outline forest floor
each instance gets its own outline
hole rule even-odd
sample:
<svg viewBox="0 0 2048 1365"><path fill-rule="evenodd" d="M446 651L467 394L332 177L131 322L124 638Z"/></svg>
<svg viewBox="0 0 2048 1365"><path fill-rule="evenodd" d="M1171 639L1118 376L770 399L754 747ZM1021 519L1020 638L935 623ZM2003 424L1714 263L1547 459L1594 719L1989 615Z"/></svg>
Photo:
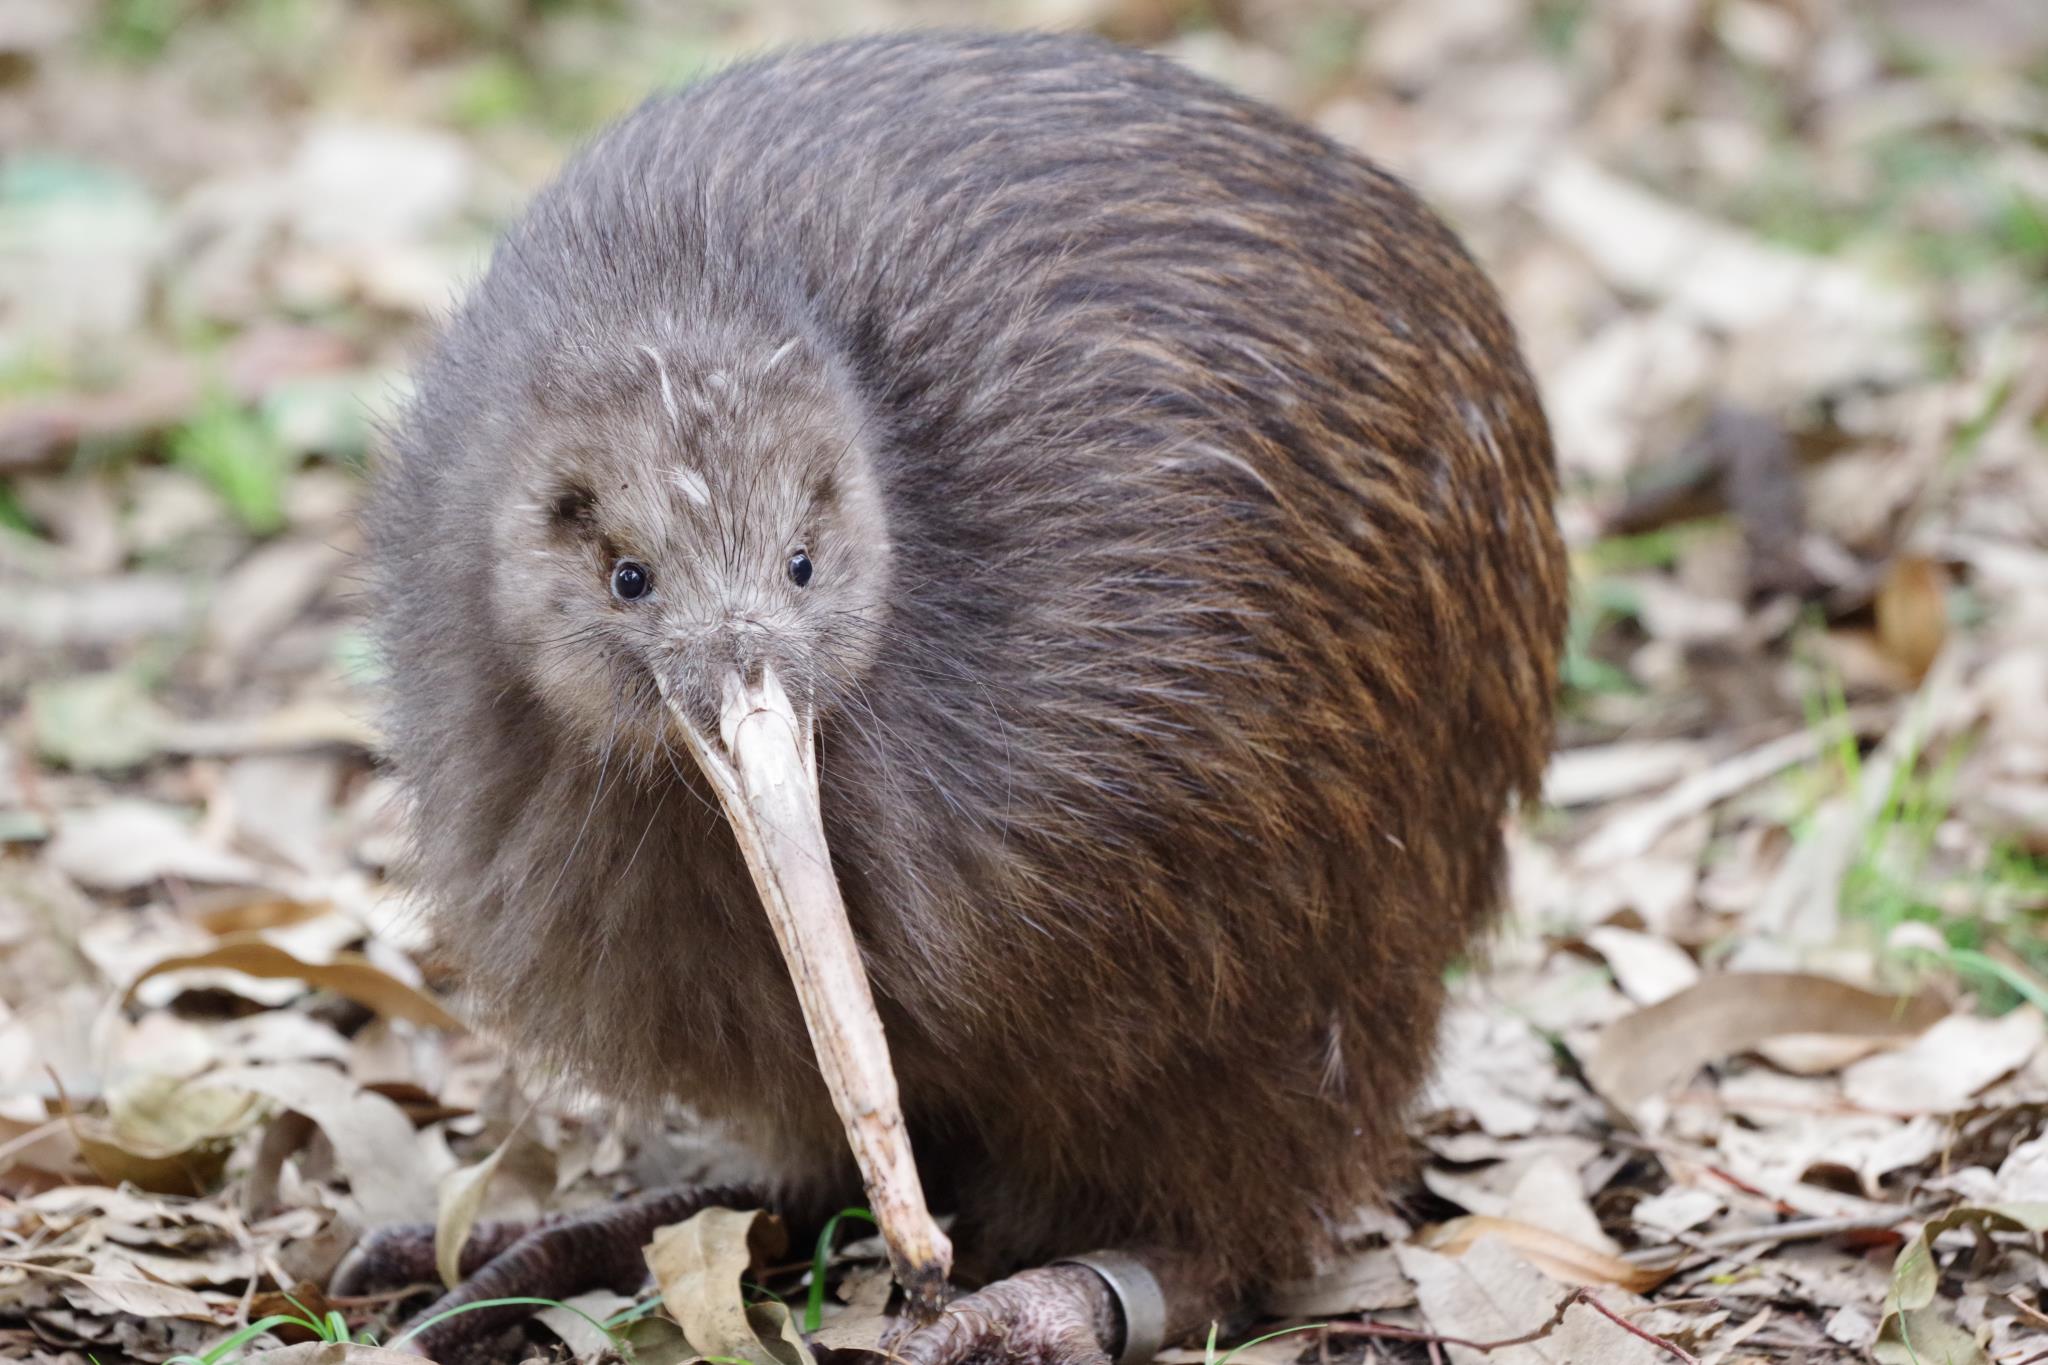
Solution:
<svg viewBox="0 0 2048 1365"><path fill-rule="evenodd" d="M1440 1077L1414 1122L1420 1174L1389 1211L1360 1211L1325 1274L1273 1292L1248 1360L2001 1362L2048 1355L2048 11L2033 0L1025 0L987 7L783 0L757 6L527 0L7 0L0 8L0 903L0 1358L227 1361L290 1341L389 1334L390 1301L327 1304L318 1289L359 1225L569 1208L716 1167L717 1148L688 1131L614 1131L601 1111L549 1094L459 1021L384 870L397 840L391 782L373 762L375 667L356 607L354 506L407 359L504 220L580 138L651 90L765 44L903 22L1083 25L1151 45L1294 111L1412 180L1499 280L1543 385L1563 465L1577 591L1561 740L1544 803L1514 828L1513 911L1485 971L1460 977ZM744 1244L665 1275L671 1312L600 1293L525 1328L535 1354L687 1359L673 1314L765 1292L804 1305L814 1275L842 1341L873 1327L876 1246L856 1238L816 1268L799 1247L740 1286ZM804 1348L746 1341L725 1350L790 1365ZM312 1320L233 1341L268 1314Z"/></svg>

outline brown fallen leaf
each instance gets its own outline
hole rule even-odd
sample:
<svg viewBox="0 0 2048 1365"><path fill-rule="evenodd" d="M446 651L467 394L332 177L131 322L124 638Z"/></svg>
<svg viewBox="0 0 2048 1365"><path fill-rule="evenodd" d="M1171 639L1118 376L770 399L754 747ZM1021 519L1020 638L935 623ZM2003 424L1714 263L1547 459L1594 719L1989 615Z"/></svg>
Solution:
<svg viewBox="0 0 2048 1365"><path fill-rule="evenodd" d="M261 1118L261 1106L252 1095L202 1082L189 1082L170 1077L144 1076L109 1095L107 1116L78 1115L71 1126L82 1158L100 1179L111 1185L129 1184L154 1193L188 1196L204 1195L216 1184L238 1136Z"/></svg>
<svg viewBox="0 0 2048 1365"><path fill-rule="evenodd" d="M1424 1231L1416 1240L1419 1245L1446 1256L1461 1257L1484 1237L1496 1240L1560 1283L1585 1286L1612 1285L1643 1294L1668 1278L1675 1266L1641 1265L1625 1261L1535 1225L1509 1219L1470 1215L1453 1219Z"/></svg>
<svg viewBox="0 0 2048 1365"><path fill-rule="evenodd" d="M478 1216L491 1179L507 1153L512 1150L517 1127L485 1158L474 1165L449 1172L441 1181L434 1243L437 1270L445 1286L453 1290L461 1282L460 1259L462 1250Z"/></svg>
<svg viewBox="0 0 2048 1365"><path fill-rule="evenodd" d="M1379 1246L1348 1252L1317 1274L1309 1278L1277 1284L1267 1291L1260 1304L1263 1313L1271 1317L1313 1319L1363 1312L1376 1312L1410 1305L1415 1301L1413 1289L1404 1277L1391 1247Z"/></svg>
<svg viewBox="0 0 2048 1365"><path fill-rule="evenodd" d="M240 1357L250 1365L346 1365L419 1365L420 1357L406 1351L340 1342L310 1342Z"/></svg>
<svg viewBox="0 0 2048 1365"><path fill-rule="evenodd" d="M895 1321L886 1311L895 1285L886 1265L857 1266L842 1276L837 1287L837 1295L845 1301L835 1312L829 1296L826 1302L826 1315L819 1331L807 1335L812 1346L829 1351L861 1351L882 1353L882 1340Z"/></svg>
<svg viewBox="0 0 2048 1365"><path fill-rule="evenodd" d="M644 1252L666 1307L701 1357L738 1359L753 1365L812 1365L812 1358L785 1306L779 1303L746 1304L741 1282L754 1262L779 1256L788 1243L781 1222L765 1212L708 1207L679 1224L658 1230Z"/></svg>
<svg viewBox="0 0 2048 1365"><path fill-rule="evenodd" d="M1908 555L1896 559L1888 568L1878 588L1874 605L1878 640L1883 653L1917 686L1924 678L1947 640L1946 574L1940 565L1922 556Z"/></svg>
<svg viewBox="0 0 2048 1365"><path fill-rule="evenodd" d="M144 1318L175 1317L209 1321L216 1320L213 1306L205 1297L190 1289L143 1280L81 1273L32 1261L0 1258L0 1265L58 1278L81 1287L106 1307L104 1311L129 1314Z"/></svg>
<svg viewBox="0 0 2048 1365"><path fill-rule="evenodd" d="M312 1120L326 1135L342 1173L347 1176L363 1221L372 1223L416 1221L430 1217L436 1208L435 1181L451 1162L441 1148L439 1160L431 1160L403 1110L387 1098L362 1088L335 1068L307 1063L241 1067L210 1073L208 1083L262 1093Z"/></svg>
<svg viewBox="0 0 2048 1365"><path fill-rule="evenodd" d="M1873 1111L1897 1115L1950 1113L1962 1109L1978 1091L2029 1061L2048 1038L2048 1020L2030 1004L1993 1019L1961 1014L1941 1020L1906 1047L1856 1062L1843 1075L1844 1094L1852 1103Z"/></svg>
<svg viewBox="0 0 2048 1365"><path fill-rule="evenodd" d="M423 991L390 975L361 954L339 951L329 963L307 962L256 934L232 934L206 952L172 957L155 963L133 979L124 998L125 1004L145 981L168 972L199 969L229 970L263 979L300 979L315 987L330 990L386 1016L424 1026L459 1032L465 1027L444 1006Z"/></svg>
<svg viewBox="0 0 2048 1365"><path fill-rule="evenodd" d="M1453 1365L1560 1365L1564 1362L1596 1362L1600 1365L1671 1365L1668 1357L1584 1305L1572 1305L1550 1331L1542 1331L1555 1317L1564 1290L1495 1237L1484 1237L1455 1257L1408 1242L1395 1248L1402 1269L1414 1284L1423 1317L1431 1331L1475 1343L1516 1343L1480 1350L1450 1343L1441 1348ZM1531 1341L1516 1340L1536 1331L1542 1334Z"/></svg>
<svg viewBox="0 0 2048 1365"><path fill-rule="evenodd" d="M614 1358L614 1338L598 1325L633 1305L634 1299L608 1289L597 1289L562 1300L558 1306L541 1309L534 1317L562 1340L575 1360L602 1360Z"/></svg>
<svg viewBox="0 0 2048 1365"><path fill-rule="evenodd" d="M1780 1035L1822 1033L1894 1038L1915 1036L1941 1017L1944 1007L1930 996L1906 997L1881 994L1829 978L1803 973L1747 972L1717 975L1614 1023L1604 1031L1585 1071L1598 1093L1625 1111L1679 1084L1708 1062L1741 1052Z"/></svg>

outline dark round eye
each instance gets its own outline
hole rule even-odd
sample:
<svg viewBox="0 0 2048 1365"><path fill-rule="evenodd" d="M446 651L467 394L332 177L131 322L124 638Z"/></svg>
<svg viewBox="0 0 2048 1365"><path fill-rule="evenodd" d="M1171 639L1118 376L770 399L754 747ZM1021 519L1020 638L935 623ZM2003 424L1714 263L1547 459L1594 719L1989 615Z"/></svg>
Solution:
<svg viewBox="0 0 2048 1365"><path fill-rule="evenodd" d="M615 564L611 577L611 587L616 597L624 601L631 601L644 597L651 587L651 577L647 569L637 561L621 560Z"/></svg>
<svg viewBox="0 0 2048 1365"><path fill-rule="evenodd" d="M811 579L813 571L813 563L805 551L799 550L791 556L788 562L788 575L793 584L801 588L807 585Z"/></svg>

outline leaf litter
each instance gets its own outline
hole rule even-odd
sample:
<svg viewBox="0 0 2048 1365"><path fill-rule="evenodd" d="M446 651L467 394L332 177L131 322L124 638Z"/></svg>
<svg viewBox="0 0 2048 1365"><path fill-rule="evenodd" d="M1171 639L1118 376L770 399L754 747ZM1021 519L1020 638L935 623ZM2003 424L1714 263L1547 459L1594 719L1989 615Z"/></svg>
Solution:
<svg viewBox="0 0 2048 1365"><path fill-rule="evenodd" d="M2048 437L2048 24L2028 4L1812 1L1270 0L1227 7L1133 0L986 0L971 17L1008 25L1094 25L1277 100L1410 179L1454 221L1501 284L1543 385L1557 436L1578 594L1549 799L1516 817L1509 917L1486 961L1454 979L1439 1076L1413 1115L1418 1170L1386 1208L1333 1214L1340 1247L1309 1279L1270 1288L1261 1320L1167 1361L1366 1361L2029 1361L2048 1347ZM386 873L397 845L353 566L361 469L412 348L507 214L593 123L707 61L854 22L815 0L654 19L635 6L366 7L17 2L0 25L0 138L29 152L0 170L0 1266L0 1356L77 1361L198 1356L265 1315L337 1312L348 1341L285 1325L234 1350L282 1362L377 1359L402 1303L327 1303L317 1290L363 1225L437 1217L444 1265L479 1220L582 1207L661 1182L725 1179L745 1158L682 1118L630 1127L467 1030ZM653 1239L647 1295L583 1294L519 1329L535 1355L783 1364L878 1345L889 1285L872 1238L803 1262L754 1210L710 1211ZM969 18L914 0L874 0L865 24ZM807 1339L796 1306L823 1274L823 1329Z"/></svg>

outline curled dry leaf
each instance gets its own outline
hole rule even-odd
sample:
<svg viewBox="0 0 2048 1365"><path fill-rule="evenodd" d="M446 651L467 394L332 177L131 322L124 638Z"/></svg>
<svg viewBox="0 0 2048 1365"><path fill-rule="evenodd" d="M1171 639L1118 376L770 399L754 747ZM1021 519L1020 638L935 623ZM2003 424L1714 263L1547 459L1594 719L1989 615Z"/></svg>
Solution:
<svg viewBox="0 0 2048 1365"><path fill-rule="evenodd" d="M337 952L329 962L308 962L256 934L236 934L226 937L208 951L163 959L142 972L129 984L127 999L147 980L170 972L186 970L228 970L263 979L301 979L313 986L332 991L387 1016L428 1027L460 1032L464 1025L433 997L383 970L359 953Z"/></svg>
<svg viewBox="0 0 2048 1365"><path fill-rule="evenodd" d="M381 1095L362 1089L337 1070L314 1063L236 1068L211 1074L210 1084L246 1089L269 1097L312 1120L325 1133L334 1150L336 1162L346 1176L363 1218L370 1222L422 1221L436 1208L435 1180L448 1163L445 1150L436 1164L400 1106Z"/></svg>
<svg viewBox="0 0 2048 1365"><path fill-rule="evenodd" d="M781 1222L765 1212L708 1208L679 1224L658 1230L644 1252L666 1306L699 1356L743 1360L749 1365L812 1365L812 1357L785 1306L777 1302L747 1305L741 1283L754 1261L779 1255L787 1243Z"/></svg>
<svg viewBox="0 0 2048 1365"><path fill-rule="evenodd" d="M207 1082L191 1082L151 1075L131 1083L109 1096L107 1117L80 1115L73 1122L73 1132L82 1157L99 1178L111 1185L129 1184L154 1193L189 1196L205 1194L218 1181L236 1137L260 1118L261 1106L253 1095Z"/></svg>
<svg viewBox="0 0 2048 1365"><path fill-rule="evenodd" d="M1626 1111L1680 1083L1705 1063L1747 1050L1768 1039L1787 1034L1825 1033L1885 1038L1912 1037L1929 1027L1941 1014L1941 1005L1930 997L1904 997L1881 994L1826 977L1800 973L1753 972L1717 975L1624 1019L1603 1031L1586 1073L1600 1094Z"/></svg>
<svg viewBox="0 0 2048 1365"><path fill-rule="evenodd" d="M512 1138L508 1136L481 1163L449 1172L440 1182L439 1207L435 1230L435 1257L437 1270L444 1285L453 1290L461 1281L460 1256L480 1211L490 1181L507 1152L513 1148Z"/></svg>
<svg viewBox="0 0 2048 1365"><path fill-rule="evenodd" d="M827 1299L827 1315L820 1330L807 1336L813 1346L828 1351L854 1351L881 1352L883 1338L895 1321L886 1311L895 1283L885 1264L854 1267L841 1278L836 1293L845 1302L835 1313Z"/></svg>
<svg viewBox="0 0 2048 1365"><path fill-rule="evenodd" d="M1989 1365L1989 1358L1971 1334L1962 1330L1935 1304L1941 1281L1932 1246L1941 1233L1967 1226L1983 1232L2023 1232L2037 1236L2048 1231L2048 1204L2012 1204L1992 1206L1963 1205L1930 1220L1901 1251L1895 1262L1873 1355L1883 1365L1920 1365L1923 1361L1940 1360L1962 1365Z"/></svg>
<svg viewBox="0 0 2048 1365"><path fill-rule="evenodd" d="M1532 1265L1560 1283L1586 1286L1613 1285L1639 1293L1652 1289L1670 1276L1673 1265L1638 1265L1584 1245L1549 1230L1515 1220L1474 1215L1457 1218L1425 1231L1416 1242L1444 1256L1461 1257L1483 1238L1491 1238L1512 1249Z"/></svg>

